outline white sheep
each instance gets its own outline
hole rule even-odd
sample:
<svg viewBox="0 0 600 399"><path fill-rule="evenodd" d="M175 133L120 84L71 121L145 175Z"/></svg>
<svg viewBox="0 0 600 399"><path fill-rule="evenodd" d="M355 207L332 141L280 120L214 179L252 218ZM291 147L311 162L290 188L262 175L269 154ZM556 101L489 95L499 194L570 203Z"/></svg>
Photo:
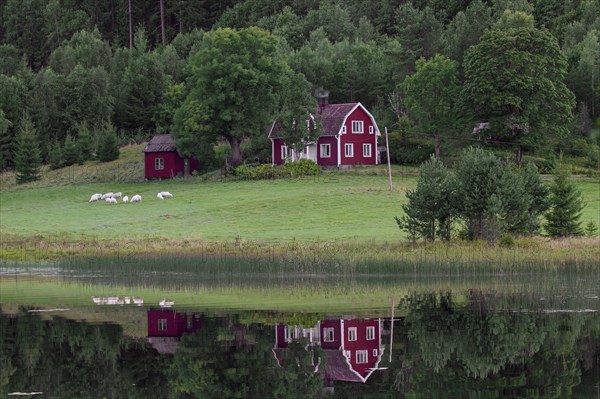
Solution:
<svg viewBox="0 0 600 399"><path fill-rule="evenodd" d="M121 192L117 192L113 194L112 197L115 198L119 198L123 195L122 194Z"/></svg>
<svg viewBox="0 0 600 399"><path fill-rule="evenodd" d="M101 196L101 199L106 200L104 199L111 198L112 198L113 194L113 192L108 192Z"/></svg>
<svg viewBox="0 0 600 399"><path fill-rule="evenodd" d="M132 203L140 202L142 199L141 195L137 194L133 196L130 201Z"/></svg>
<svg viewBox="0 0 600 399"><path fill-rule="evenodd" d="M163 200L164 200L164 198L162 194L160 193L158 193L157 196L158 199Z"/></svg>
<svg viewBox="0 0 600 399"><path fill-rule="evenodd" d="M123 195L122 201L123 203L127 203L129 200L129 198L126 194L124 197Z"/></svg>
<svg viewBox="0 0 600 399"><path fill-rule="evenodd" d="M102 198L102 194L95 193L97 194L93 194L90 199L89 202L94 202L100 200Z"/></svg>
<svg viewBox="0 0 600 399"><path fill-rule="evenodd" d="M109 197L110 198L106 198L105 201L110 204L117 204L117 200L115 198Z"/></svg>
<svg viewBox="0 0 600 399"><path fill-rule="evenodd" d="M159 193L165 198L172 198L173 196L170 192L166 191L162 192Z"/></svg>

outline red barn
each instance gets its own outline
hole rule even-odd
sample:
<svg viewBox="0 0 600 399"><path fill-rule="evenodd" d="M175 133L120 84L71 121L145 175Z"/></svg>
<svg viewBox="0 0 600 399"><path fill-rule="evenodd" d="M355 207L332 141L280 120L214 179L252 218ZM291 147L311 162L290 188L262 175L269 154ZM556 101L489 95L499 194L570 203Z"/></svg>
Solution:
<svg viewBox="0 0 600 399"><path fill-rule="evenodd" d="M184 313L173 310L161 309L148 309L147 314L147 332L148 342L160 353L175 353L178 346L179 340L184 334L199 331L201 327L201 315L194 313Z"/></svg>
<svg viewBox="0 0 600 399"><path fill-rule="evenodd" d="M163 134L154 136L143 150L145 159L145 179L170 178L189 174L198 169L199 165L198 161L192 158L184 158L180 156L176 149L174 140L170 134ZM187 168L186 172L186 162L188 163Z"/></svg>
<svg viewBox="0 0 600 399"><path fill-rule="evenodd" d="M367 319L325 319L313 328L303 328L288 326L281 324L276 326L275 337L275 346L273 352L279 363L278 352L284 350L290 342L301 337L307 338L311 344L319 344L326 353L327 361L326 372L324 376L329 385L331 381L365 382L377 368L382 358L384 350L382 343L382 320L378 318L369 318Z"/></svg>
<svg viewBox="0 0 600 399"><path fill-rule="evenodd" d="M277 136L281 129L275 121L269 129L268 136L272 143L272 165L280 165L288 161L294 161L300 159L310 159L322 166L339 167L351 165L375 165L379 163L379 158L377 140L380 135L380 131L372 114L360 103L328 104L327 97L319 98L319 107L317 116L310 116L311 120L314 120L321 125L322 129L316 142L304 143L304 149L297 155L292 148L288 147L283 139Z"/></svg>

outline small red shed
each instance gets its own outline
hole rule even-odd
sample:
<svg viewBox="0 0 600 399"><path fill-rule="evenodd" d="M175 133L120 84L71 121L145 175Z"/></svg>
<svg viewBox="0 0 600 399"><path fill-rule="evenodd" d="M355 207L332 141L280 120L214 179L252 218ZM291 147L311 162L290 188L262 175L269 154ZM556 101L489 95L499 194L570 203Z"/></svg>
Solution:
<svg viewBox="0 0 600 399"><path fill-rule="evenodd" d="M187 173L191 174L194 171L199 169L199 164L197 160L193 158L182 158L177 151L174 140L170 134L160 134L153 137L144 149L145 167L145 179L151 179L172 178L178 176L182 176L186 174L186 161L187 163Z"/></svg>

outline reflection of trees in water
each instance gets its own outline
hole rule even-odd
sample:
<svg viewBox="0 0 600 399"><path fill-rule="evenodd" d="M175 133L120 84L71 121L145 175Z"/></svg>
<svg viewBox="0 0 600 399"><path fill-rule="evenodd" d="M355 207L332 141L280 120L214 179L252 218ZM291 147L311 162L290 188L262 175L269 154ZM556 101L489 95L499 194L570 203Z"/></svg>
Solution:
<svg viewBox="0 0 600 399"><path fill-rule="evenodd" d="M415 295L407 299L404 305L408 311L401 334L405 334L407 344L399 364L394 365L396 377L394 388L406 393L406 397L459 397L484 392L495 397L528 395L548 397L565 397L580 380L581 371L580 356L598 357L598 346L588 344L586 353L583 346L577 345L584 337L596 335L595 342L600 331L596 314L549 314L521 311L517 308L502 310L498 299L479 291L471 291L466 295L467 303L456 303L457 299L451 293Z"/></svg>

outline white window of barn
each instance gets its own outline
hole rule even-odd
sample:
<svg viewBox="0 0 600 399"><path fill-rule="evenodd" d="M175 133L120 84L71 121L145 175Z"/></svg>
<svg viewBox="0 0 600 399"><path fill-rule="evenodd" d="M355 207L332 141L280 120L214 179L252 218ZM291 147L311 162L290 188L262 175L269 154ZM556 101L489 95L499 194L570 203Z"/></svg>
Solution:
<svg viewBox="0 0 600 399"><path fill-rule="evenodd" d="M345 146L345 156L348 157L353 157L353 144L351 143L346 143Z"/></svg>
<svg viewBox="0 0 600 399"><path fill-rule="evenodd" d="M363 121L352 121L352 133L364 133L364 125Z"/></svg>
<svg viewBox="0 0 600 399"><path fill-rule="evenodd" d="M346 134L346 127L344 124L342 127L342 134Z"/></svg>
<svg viewBox="0 0 600 399"><path fill-rule="evenodd" d="M356 352L356 363L358 364L362 364L367 363L368 359L368 351L366 350L360 350Z"/></svg>
<svg viewBox="0 0 600 399"><path fill-rule="evenodd" d="M369 134L373 134L374 132L374 126L370 125L372 126L369 126Z"/></svg>
<svg viewBox="0 0 600 399"><path fill-rule="evenodd" d="M371 144L363 144L363 157L371 157Z"/></svg>
<svg viewBox="0 0 600 399"><path fill-rule="evenodd" d="M333 342L334 340L334 329L332 328L324 328L323 332L324 336L324 342Z"/></svg>
<svg viewBox="0 0 600 399"><path fill-rule="evenodd" d="M166 331L167 329L167 319L158 319L158 331Z"/></svg>
<svg viewBox="0 0 600 399"><path fill-rule="evenodd" d="M320 147L320 157L325 158L329 158L331 155L330 148L330 144L321 144Z"/></svg>
<svg viewBox="0 0 600 399"><path fill-rule="evenodd" d="M348 329L348 341L356 341L357 339L357 329L356 327L352 327Z"/></svg>
<svg viewBox="0 0 600 399"><path fill-rule="evenodd" d="M156 158L155 159L155 170L164 170L164 158L160 157Z"/></svg>
<svg viewBox="0 0 600 399"><path fill-rule="evenodd" d="M375 327L373 326L368 326L366 330L367 341L368 340L374 340L375 338Z"/></svg>

